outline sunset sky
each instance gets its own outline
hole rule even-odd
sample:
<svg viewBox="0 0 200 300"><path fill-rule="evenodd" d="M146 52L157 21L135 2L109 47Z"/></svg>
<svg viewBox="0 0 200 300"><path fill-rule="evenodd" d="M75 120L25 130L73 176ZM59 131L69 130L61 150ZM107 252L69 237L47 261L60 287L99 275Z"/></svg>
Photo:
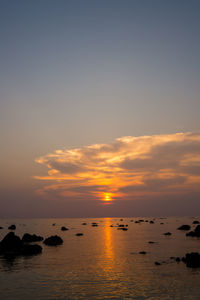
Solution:
<svg viewBox="0 0 200 300"><path fill-rule="evenodd" d="M0 136L1 140L0 173L0 217L77 217L195 215L199 213L200 205L200 18L200 0L167 0L123 0L56 0L0 0Z"/></svg>

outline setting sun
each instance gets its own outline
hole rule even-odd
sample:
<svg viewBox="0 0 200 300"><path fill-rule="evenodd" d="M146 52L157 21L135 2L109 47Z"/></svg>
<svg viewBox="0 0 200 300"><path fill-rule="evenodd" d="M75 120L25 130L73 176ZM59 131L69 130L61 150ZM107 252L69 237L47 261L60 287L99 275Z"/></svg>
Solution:
<svg viewBox="0 0 200 300"><path fill-rule="evenodd" d="M103 201L107 202L111 202L112 201L112 197L111 199L112 196L111 193L104 193L104 196Z"/></svg>

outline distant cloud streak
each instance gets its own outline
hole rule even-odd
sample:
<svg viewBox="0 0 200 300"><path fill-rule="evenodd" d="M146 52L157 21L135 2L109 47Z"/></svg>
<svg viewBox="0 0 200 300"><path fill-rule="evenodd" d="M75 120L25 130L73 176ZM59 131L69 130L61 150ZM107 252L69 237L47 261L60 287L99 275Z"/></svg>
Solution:
<svg viewBox="0 0 200 300"><path fill-rule="evenodd" d="M47 176L35 176L35 178L44 182L43 187L38 192L48 197L52 195L68 199L81 200L99 200L105 203L112 203L116 200L124 200L145 199L152 198L152 196L161 197L164 195L183 195L190 192L198 192L200 181L200 134L192 133L175 133L177 134L147 136L135 137L129 136L116 139L113 143L107 144L96 144L80 148L72 149L57 150L53 153L45 155L37 159L36 162L47 167L49 170Z"/></svg>

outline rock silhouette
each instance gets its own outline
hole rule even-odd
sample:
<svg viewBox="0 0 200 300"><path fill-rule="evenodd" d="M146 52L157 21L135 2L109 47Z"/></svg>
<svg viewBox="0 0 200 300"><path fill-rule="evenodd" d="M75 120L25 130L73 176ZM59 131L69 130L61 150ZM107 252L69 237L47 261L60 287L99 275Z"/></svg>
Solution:
<svg viewBox="0 0 200 300"><path fill-rule="evenodd" d="M187 264L185 265L190 268L195 268L200 267L200 254L196 252L191 252L193 253L187 253L182 259L183 262Z"/></svg>
<svg viewBox="0 0 200 300"><path fill-rule="evenodd" d="M11 230L15 230L16 229L16 225L13 224L9 226L8 229Z"/></svg>
<svg viewBox="0 0 200 300"><path fill-rule="evenodd" d="M64 226L62 226L61 229L61 231L65 231L70 230Z"/></svg>
<svg viewBox="0 0 200 300"><path fill-rule="evenodd" d="M189 225L182 225L176 229L181 230L190 230L191 228L191 226Z"/></svg>
<svg viewBox="0 0 200 300"><path fill-rule="evenodd" d="M56 236L51 236L45 239L43 243L46 245L51 246L55 246L60 245L64 242L63 241L59 236L55 235Z"/></svg>
<svg viewBox="0 0 200 300"><path fill-rule="evenodd" d="M14 234L14 232L9 232L3 239L0 243L0 255L8 256L13 257L20 255L33 255L38 254L42 252L42 247L36 244L37 245L30 245L24 244L24 242L19 237Z"/></svg>
<svg viewBox="0 0 200 300"><path fill-rule="evenodd" d="M38 236L34 234L25 233L22 238L22 241L25 243L38 242L43 240L44 238L42 236Z"/></svg>
<svg viewBox="0 0 200 300"><path fill-rule="evenodd" d="M199 237L200 237L200 225L197 225L194 231L189 231L191 232L186 233L186 236Z"/></svg>

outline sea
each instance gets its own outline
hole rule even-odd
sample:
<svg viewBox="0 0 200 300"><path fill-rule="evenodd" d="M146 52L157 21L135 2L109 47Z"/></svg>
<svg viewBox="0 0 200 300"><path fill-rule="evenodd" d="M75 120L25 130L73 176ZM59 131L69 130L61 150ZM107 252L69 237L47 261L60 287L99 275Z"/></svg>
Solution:
<svg viewBox="0 0 200 300"><path fill-rule="evenodd" d="M18 299L23 300L57 299L73 300L85 299L90 300L103 299L132 299L136 300L149 299L157 300L178 299L196 300L200 298L200 268L188 268L185 263L176 261L169 257L182 257L191 252L200 252L200 239L193 237L186 237L186 231L176 230L181 225L186 224L191 225L191 229L196 228L192 221L200 219L196 217L186 217L148 218L80 218L50 219L1 219L0 224L3 228L0 232L0 241L9 232L8 225L16 224L15 234L22 237L24 233L37 234L46 238L52 235L59 235L63 240L63 244L55 247L51 247L39 242L43 249L42 253L34 256L26 257L18 257L11 259L0 258L0 300ZM118 224L127 225L127 230L118 230ZM62 226L68 227L69 231L61 231ZM172 232L169 236L163 234L167 232ZM77 237L76 233L84 233ZM161 265L155 265L156 260ZM153 225L148 221L154 220ZM96 222L98 226L91 225ZM145 220L138 223L137 220ZM140 254L142 250L146 254Z"/></svg>

